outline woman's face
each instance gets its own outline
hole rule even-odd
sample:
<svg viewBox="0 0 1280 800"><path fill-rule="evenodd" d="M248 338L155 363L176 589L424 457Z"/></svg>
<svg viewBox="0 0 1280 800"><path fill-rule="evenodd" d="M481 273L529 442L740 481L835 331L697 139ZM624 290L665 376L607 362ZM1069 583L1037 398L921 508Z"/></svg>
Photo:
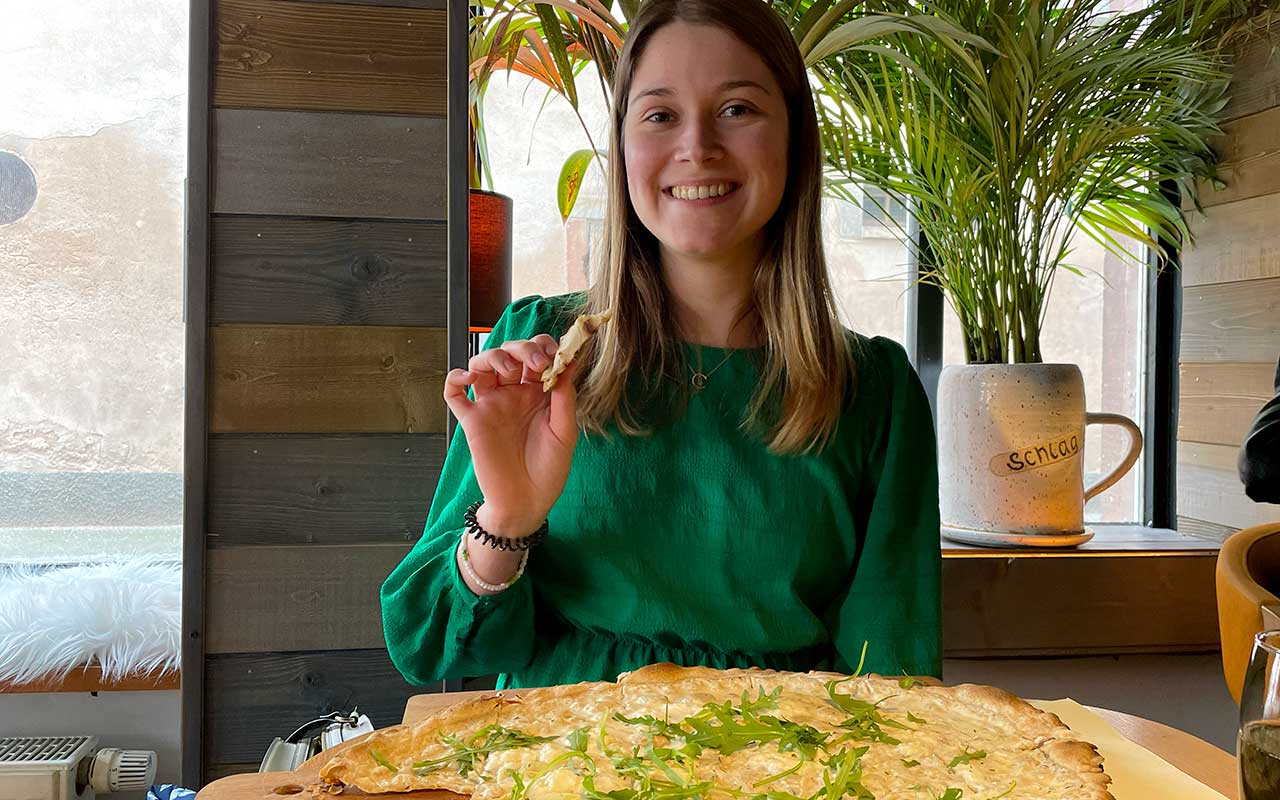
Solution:
<svg viewBox="0 0 1280 800"><path fill-rule="evenodd" d="M758 257L761 231L781 203L787 176L788 117L781 90L766 64L748 47L723 28L676 21L655 32L635 69L624 126L624 153L629 197L642 223L658 239L664 252L702 259L731 256Z"/></svg>

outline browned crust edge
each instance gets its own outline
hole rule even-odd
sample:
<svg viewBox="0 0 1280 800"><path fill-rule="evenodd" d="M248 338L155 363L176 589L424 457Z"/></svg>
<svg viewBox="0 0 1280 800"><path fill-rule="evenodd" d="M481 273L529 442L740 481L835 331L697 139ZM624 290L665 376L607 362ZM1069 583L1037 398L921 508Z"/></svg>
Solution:
<svg viewBox="0 0 1280 800"><path fill-rule="evenodd" d="M984 708L1009 720L1056 764L1080 778L1081 792L1072 800L1116 800L1108 789L1111 779L1104 771L1102 758L1095 746L1076 737L1057 715L1038 709L1015 695L999 688L975 684L959 684L954 686L921 685L917 691L944 692L960 702ZM473 723L485 724L498 717L500 707L507 704L561 701L595 690L606 682L585 682L569 685L519 690L513 693L498 692L469 700L442 710L412 724L392 726L377 732L337 756L320 769L321 786L339 789L345 782L341 779L356 759L369 760L371 751L381 744L403 736L428 736L446 723L452 728L464 728ZM830 672L793 673L755 668L722 670L701 666L685 667L669 663L658 663L620 675L617 682L620 687L654 684L672 684L690 680L714 680L730 682L771 677L784 678L801 675L820 681L847 679L851 676ZM858 680L880 681L895 685L898 679L873 674L861 675ZM432 791L450 792L462 797L468 796L443 788Z"/></svg>

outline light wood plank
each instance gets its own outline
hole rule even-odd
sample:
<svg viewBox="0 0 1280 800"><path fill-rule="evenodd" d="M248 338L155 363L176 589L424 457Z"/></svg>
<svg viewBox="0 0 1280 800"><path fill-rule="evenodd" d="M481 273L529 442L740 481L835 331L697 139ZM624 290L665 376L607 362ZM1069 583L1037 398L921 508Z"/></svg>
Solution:
<svg viewBox="0 0 1280 800"><path fill-rule="evenodd" d="M445 11L322 3L303 4L281 0L219 0L214 6L217 18L216 31L213 104L218 107L279 108L445 116L447 108L446 19Z"/></svg>
<svg viewBox="0 0 1280 800"><path fill-rule="evenodd" d="M408 544L235 547L212 549L207 554L206 653L216 653L362 649L384 647L378 587L411 548Z"/></svg>
<svg viewBox="0 0 1280 800"><path fill-rule="evenodd" d="M237 435L213 435L209 444L209 546L307 544L356 544L378 542L413 542L421 535L444 457L444 436L439 434L336 435Z"/></svg>
<svg viewBox="0 0 1280 800"><path fill-rule="evenodd" d="M1234 446L1239 446L1258 412L1273 395L1274 363L1241 364L1237 363L1181 363L1180 368L1179 387L1178 438L1183 440Z"/></svg>
<svg viewBox="0 0 1280 800"><path fill-rule="evenodd" d="M1280 520L1280 506L1254 502L1245 495L1236 466L1239 448L1192 442L1179 442L1177 452L1177 491L1176 506L1179 514L1223 526L1241 529Z"/></svg>
<svg viewBox="0 0 1280 800"><path fill-rule="evenodd" d="M945 655L951 657L1058 655L1136 652L1175 652L1214 648L1218 641L1214 580L1216 552L1167 556L1158 558L1094 557L1067 558L943 559L943 616ZM1168 586L1178 586L1177 594L1169 594Z"/></svg>
<svg viewBox="0 0 1280 800"><path fill-rule="evenodd" d="M1223 135L1212 140L1211 144L1219 156L1218 177L1226 185L1216 189L1204 182L1196 185L1201 205L1207 207L1280 192L1280 106L1222 124ZM1187 209L1192 205L1188 200L1184 205Z"/></svg>
<svg viewBox="0 0 1280 800"><path fill-rule="evenodd" d="M1189 214L1188 222L1195 239L1195 245L1184 249L1182 256L1182 280L1184 288L1228 282L1280 277L1280 227L1275 223L1280 217L1280 193L1224 204Z"/></svg>
<svg viewBox="0 0 1280 800"><path fill-rule="evenodd" d="M445 367L445 330L437 328L278 325L274 326L222 326L210 328L210 432L238 432L333 433L352 432L442 433L447 417L442 394Z"/></svg>
<svg viewBox="0 0 1280 800"><path fill-rule="evenodd" d="M444 222L402 222L375 220L340 220L239 216L219 216L212 219L213 236L210 319L212 324L261 323L352 325L394 325L440 327L446 326L446 227Z"/></svg>
<svg viewBox="0 0 1280 800"><path fill-rule="evenodd" d="M275 653L210 656L206 669L207 711L206 763L210 774L217 774L220 765L252 763L255 769L274 736L286 736L299 725L333 711L349 711L357 705L379 729L400 723L408 697L428 690L409 685L392 665L385 649L304 653Z"/></svg>
<svg viewBox="0 0 1280 800"><path fill-rule="evenodd" d="M1263 111L1280 105L1280 55L1276 54L1275 42L1280 39L1280 19L1266 29L1254 31L1236 47L1232 67L1232 81L1228 90L1229 102L1220 115L1221 119L1228 121Z"/></svg>
<svg viewBox="0 0 1280 800"><path fill-rule="evenodd" d="M224 214L258 214L424 220L445 220L446 196L446 124L444 118L238 109L217 109L213 114L214 155L212 212Z"/></svg>
<svg viewBox="0 0 1280 800"><path fill-rule="evenodd" d="M74 669L63 678L45 678L27 683L0 681L0 695L18 693L56 693L173 690L179 689L181 684L181 673L177 670L148 674L134 674L109 680L105 679L100 665L96 664Z"/></svg>
<svg viewBox="0 0 1280 800"><path fill-rule="evenodd" d="M1187 288L1184 292L1180 360L1190 362L1275 362L1280 355L1280 278L1267 279Z"/></svg>

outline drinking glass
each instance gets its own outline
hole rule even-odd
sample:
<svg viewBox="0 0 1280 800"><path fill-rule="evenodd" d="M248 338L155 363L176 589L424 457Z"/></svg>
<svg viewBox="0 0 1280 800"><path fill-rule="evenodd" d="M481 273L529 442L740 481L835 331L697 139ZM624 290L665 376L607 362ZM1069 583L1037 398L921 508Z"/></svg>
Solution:
<svg viewBox="0 0 1280 800"><path fill-rule="evenodd" d="M1241 694L1240 719L1237 747L1240 800L1277 800L1280 796L1280 630L1259 632L1255 639Z"/></svg>

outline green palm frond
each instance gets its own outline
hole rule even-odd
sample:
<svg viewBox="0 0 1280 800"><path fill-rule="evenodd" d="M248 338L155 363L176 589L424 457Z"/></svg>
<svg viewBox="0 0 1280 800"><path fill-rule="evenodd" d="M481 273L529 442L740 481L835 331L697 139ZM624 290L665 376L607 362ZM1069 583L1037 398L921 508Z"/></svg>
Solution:
<svg viewBox="0 0 1280 800"><path fill-rule="evenodd" d="M925 280L942 288L961 321L970 362L1039 361L1046 299L1057 271L1078 269L1067 263L1072 232L1078 228L1120 258L1141 262L1141 248L1186 241L1188 234L1182 215L1161 190L1162 181L1180 181L1189 191L1195 178L1211 177L1214 157L1205 140L1215 132L1226 76L1213 42L1191 30L1210 30L1203 8L1176 24L1165 9L1109 12L1103 0L903 0L881 9L907 20L896 24L861 23L882 30L821 59L813 67L820 80L819 115L828 167L848 180L876 186L909 205L931 248ZM1164 34L1154 35L1151 28L1163 13Z"/></svg>

